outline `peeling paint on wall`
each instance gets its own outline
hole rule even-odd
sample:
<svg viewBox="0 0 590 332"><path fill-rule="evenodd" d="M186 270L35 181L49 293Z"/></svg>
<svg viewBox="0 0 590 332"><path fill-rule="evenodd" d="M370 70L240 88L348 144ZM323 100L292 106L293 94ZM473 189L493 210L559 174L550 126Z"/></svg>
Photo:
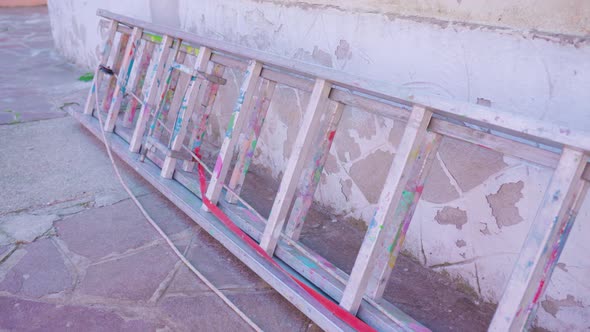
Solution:
<svg viewBox="0 0 590 332"><path fill-rule="evenodd" d="M307 1L295 0L254 0L261 3L271 3L283 6L294 6L305 10L330 9L344 11L376 13L382 13L388 15L393 19L413 19L419 21L429 20L433 24L439 23L444 29L450 22L463 22L475 25L495 26L499 29L506 28L527 29L584 35L590 33L590 5L582 1L571 1L565 2L558 0L522 0L517 2L505 0L497 0L491 3L484 0L472 0L464 3L460 0L430 0L416 1L366 0L362 1L348 0L335 2L327 0L311 0ZM551 19L540 19L551 13Z"/></svg>
<svg viewBox="0 0 590 332"><path fill-rule="evenodd" d="M578 307L582 308L583 306L582 302L575 299L574 295L568 294L565 299L558 300L548 295L546 296L546 300L542 301L541 304L542 308L548 313L552 315L553 317L557 317L557 314L560 309L564 307Z"/></svg>
<svg viewBox="0 0 590 332"><path fill-rule="evenodd" d="M422 199L434 203L444 203L449 202L460 197L459 193L451 183L449 178L443 170L439 161L435 161L432 166L426 182L422 196Z"/></svg>
<svg viewBox="0 0 590 332"><path fill-rule="evenodd" d="M436 213L435 219L439 224L444 225L453 225L459 230L461 230L463 226L467 223L467 215L466 211L456 208L449 207L445 207Z"/></svg>
<svg viewBox="0 0 590 332"><path fill-rule="evenodd" d="M514 225L523 221L523 219L520 215L518 209L515 205L523 196L522 191L524 185L524 181L517 181L519 182L503 184L496 194L487 195L486 198L492 210L492 213L496 220L498 227L509 226Z"/></svg>
<svg viewBox="0 0 590 332"><path fill-rule="evenodd" d="M389 168L393 159L393 155L385 151L377 150L361 160L360 160L353 164L350 170L350 175L352 179L361 190L368 201L373 204L377 203L385 182L386 175L388 174Z"/></svg>
<svg viewBox="0 0 590 332"><path fill-rule="evenodd" d="M439 149L439 154L448 170L455 180L463 192L468 191L480 184L492 175L506 167L501 153L472 144L447 137L443 141Z"/></svg>
<svg viewBox="0 0 590 332"><path fill-rule="evenodd" d="M465 247L467 244L465 240L460 239L455 242L456 246L459 248Z"/></svg>
<svg viewBox="0 0 590 332"><path fill-rule="evenodd" d="M352 52L351 52L349 43L345 40L340 40L335 52L336 57L338 60L342 60L351 59L352 57Z"/></svg>
<svg viewBox="0 0 590 332"><path fill-rule="evenodd" d="M319 64L326 67L333 67L332 62L332 56L327 52L321 49L317 46L315 46L312 53L312 59L313 59Z"/></svg>

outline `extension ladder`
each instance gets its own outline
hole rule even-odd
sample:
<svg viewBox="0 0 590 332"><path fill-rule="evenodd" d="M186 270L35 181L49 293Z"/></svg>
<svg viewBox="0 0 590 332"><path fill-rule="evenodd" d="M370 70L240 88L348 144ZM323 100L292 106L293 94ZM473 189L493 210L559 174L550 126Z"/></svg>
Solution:
<svg viewBox="0 0 590 332"><path fill-rule="evenodd" d="M530 327L541 296L547 286L588 188L590 135L481 106L391 92L386 86L326 68L293 61L108 12L100 9L97 14L107 20L107 37L99 60L103 70L96 75L83 112L72 113L91 132L102 139L96 117L104 117L104 129L114 152L250 268L323 329L331 331L361 329L428 331L425 327L382 298L383 292L400 251L432 162L443 135L476 144L544 166L555 169L490 326L489 331L519 331ZM333 266L322 257L302 245L298 240L345 104L406 123L402 138L389 171L383 191L350 275ZM269 217L264 219L241 200L240 194L276 84L286 85L311 94ZM199 152L220 85L225 84L225 68L244 71L245 75L215 165L208 178L195 173L195 165L202 163ZM218 217L219 211L250 237L259 243L258 249L251 246ZM352 324L334 311L328 303L335 303L368 325ZM95 90L104 85L108 88L100 110L95 110ZM561 154L537 147L537 142L561 148ZM288 276L282 266L289 266L294 279ZM236 149L238 154L235 166L230 165ZM261 249L272 259L272 263L260 253ZM312 294L322 291L326 299Z"/></svg>

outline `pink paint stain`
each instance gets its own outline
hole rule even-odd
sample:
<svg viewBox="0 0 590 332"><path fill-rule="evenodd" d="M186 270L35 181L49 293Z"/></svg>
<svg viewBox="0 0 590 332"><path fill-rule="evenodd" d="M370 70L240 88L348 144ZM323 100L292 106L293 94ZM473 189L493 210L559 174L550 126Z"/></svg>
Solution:
<svg viewBox="0 0 590 332"><path fill-rule="evenodd" d="M419 194L422 194L424 187L424 185L418 185L420 186L416 186L415 192Z"/></svg>
<svg viewBox="0 0 590 332"><path fill-rule="evenodd" d="M214 170L213 174L214 174L215 177L219 178L220 173L223 165L223 160L221 156L218 156Z"/></svg>
<svg viewBox="0 0 590 332"><path fill-rule="evenodd" d="M542 292L545 282L544 278L543 280L540 281L539 286L533 300L533 304L535 304L537 303L540 296Z"/></svg>
<svg viewBox="0 0 590 332"><path fill-rule="evenodd" d="M335 130L331 131L329 134L329 138L328 136L329 141L332 141L334 139L335 135Z"/></svg>

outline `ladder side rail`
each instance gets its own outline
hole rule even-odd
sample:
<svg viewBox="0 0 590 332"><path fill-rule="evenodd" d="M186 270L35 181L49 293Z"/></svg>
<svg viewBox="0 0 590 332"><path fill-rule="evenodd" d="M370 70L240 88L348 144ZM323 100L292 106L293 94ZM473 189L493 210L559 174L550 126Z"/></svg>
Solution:
<svg viewBox="0 0 590 332"><path fill-rule="evenodd" d="M295 140L293 144L292 152L286 167L265 228L259 245L272 257L287 217L299 180L312 151L314 139L318 135L320 128L320 120L329 100L328 96L332 87L331 83L322 79L317 79L311 95Z"/></svg>
<svg viewBox="0 0 590 332"><path fill-rule="evenodd" d="M352 313L356 313L366 291L373 267L383 243L385 233L383 229L392 227L397 228L401 225L392 225L392 222L401 220L394 218L397 207L407 183L410 171L416 159L428 125L432 116L431 112L421 107L414 107L411 114L386 179L383 191L380 196L377 209L371 221L356 259L342 298L340 305Z"/></svg>
<svg viewBox="0 0 590 332"><path fill-rule="evenodd" d="M575 219L577 204L583 200L581 189L583 184L581 176L588 159L587 155L580 151L566 147L563 152L532 223L521 250L489 328L490 331L520 331L526 328L530 322L536 307L551 276L554 267L567 239L567 235Z"/></svg>

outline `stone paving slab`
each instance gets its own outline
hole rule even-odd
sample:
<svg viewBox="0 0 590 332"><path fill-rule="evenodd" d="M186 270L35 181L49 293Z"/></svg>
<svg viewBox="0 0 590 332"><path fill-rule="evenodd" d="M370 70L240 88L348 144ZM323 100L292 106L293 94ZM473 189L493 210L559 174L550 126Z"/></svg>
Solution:
<svg viewBox="0 0 590 332"><path fill-rule="evenodd" d="M144 246L157 240L156 234L130 199L110 206L86 210L69 218L56 222L57 232L61 240L65 242L69 250L94 262L106 257L121 254L133 249Z"/></svg>
<svg viewBox="0 0 590 332"><path fill-rule="evenodd" d="M74 279L70 273L64 262L61 254L58 249L50 239L43 239L27 245L20 249L24 253L17 262L10 270L6 272L3 279L0 283L0 291L4 291L16 295L22 295L31 298L38 298L70 290L73 286ZM11 257L18 256L13 254Z"/></svg>
<svg viewBox="0 0 590 332"><path fill-rule="evenodd" d="M173 268L177 259L168 247L160 246L154 246L150 248L130 255L110 260L89 266L84 277L80 282L76 291L82 294L96 296L111 299L147 302L152 296Z"/></svg>
<svg viewBox="0 0 590 332"><path fill-rule="evenodd" d="M206 277L211 280L215 280L215 284L218 288L226 290L241 289L261 289L270 287L245 265L229 252L218 242L203 230L195 236L190 247L185 255L196 268Z"/></svg>
<svg viewBox="0 0 590 332"><path fill-rule="evenodd" d="M249 330L249 326L238 317L235 313L228 311L226 306L219 297L211 293L193 297L178 296L174 297L167 297L159 303L160 310L171 320L177 322L180 331L245 331Z"/></svg>
<svg viewBox="0 0 590 332"><path fill-rule="evenodd" d="M18 242L21 243L26 243L33 242L38 237L49 231L52 227L55 220L59 219L59 217L55 215L34 215L23 213L22 214L0 218L0 232L4 235L0 240L0 245L5 245Z"/></svg>
<svg viewBox="0 0 590 332"><path fill-rule="evenodd" d="M54 230L30 243L17 243L17 248L0 265L0 304L16 306L8 310L0 310L0 329L37 330L44 316L46 326L57 329L66 327L99 330L154 330L164 328L175 331L192 331L196 330L221 331L248 330L245 323L184 266L151 228L128 199L111 206L87 209L53 223ZM192 263L254 320L267 330L307 331L311 322L207 234L185 218L170 218L181 212L173 208L162 208L168 204L161 195L151 194L142 197L144 202L150 202L156 221L166 225L166 219L176 221L168 224L168 228L178 232L173 238ZM35 314L35 318L28 326L24 316ZM53 321L72 314L65 323ZM182 228L178 223L179 219L185 224Z"/></svg>
<svg viewBox="0 0 590 332"><path fill-rule="evenodd" d="M0 307L3 311L0 315L0 328L12 331L83 331L87 332L112 331L155 331L165 327L164 323L156 323L143 320L127 320L122 317L112 310L91 306L80 306L38 302L15 298L0 296Z"/></svg>

